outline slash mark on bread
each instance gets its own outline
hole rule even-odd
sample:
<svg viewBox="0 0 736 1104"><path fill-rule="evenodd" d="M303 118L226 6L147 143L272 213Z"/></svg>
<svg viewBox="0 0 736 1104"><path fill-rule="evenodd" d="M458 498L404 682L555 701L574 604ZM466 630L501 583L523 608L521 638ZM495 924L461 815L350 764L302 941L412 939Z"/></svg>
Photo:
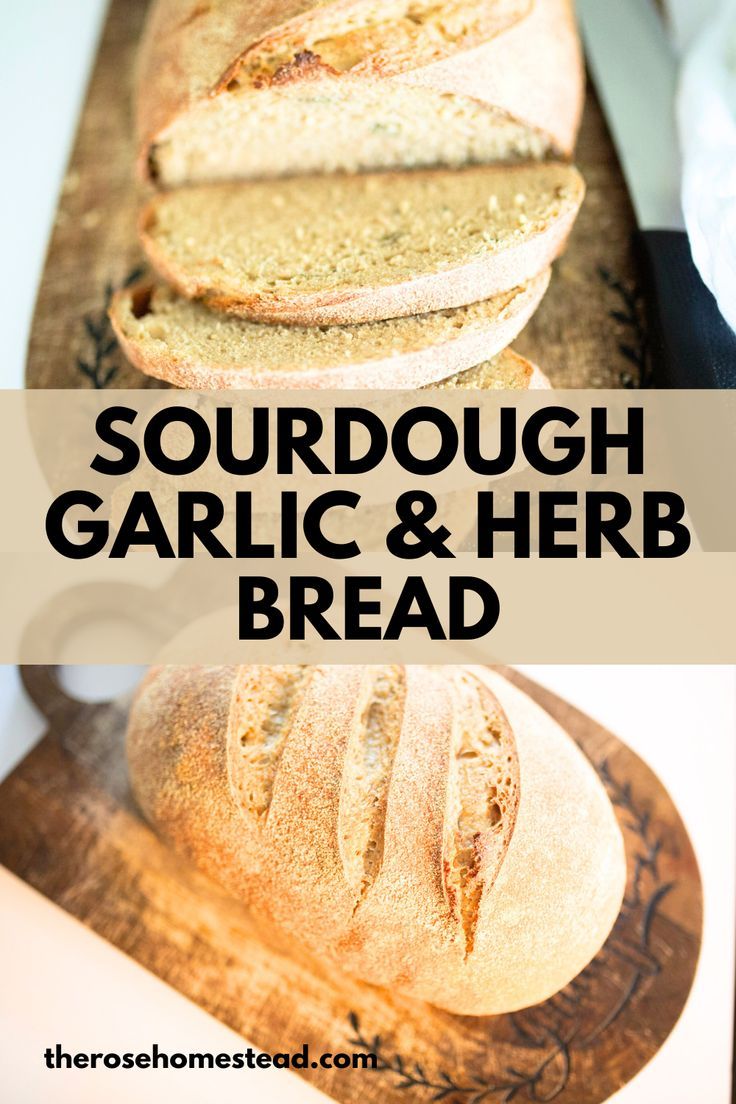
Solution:
<svg viewBox="0 0 736 1104"><path fill-rule="evenodd" d="M442 869L445 895L451 914L461 923L466 958L473 952L482 896L493 884L503 861L512 835L519 801L518 764L514 739L509 725L493 695L468 673L461 673L455 679L456 705L448 783L448 796Z"/></svg>
<svg viewBox="0 0 736 1104"><path fill-rule="evenodd" d="M270 34L249 46L237 56L215 85L214 91L237 88L244 84L256 88L327 73L337 76L359 70L380 75L438 61L495 37L529 15L532 0L498 0L492 5L476 0L472 3L429 0L385 0L381 5L355 5L341 10L335 5L283 24ZM308 64L302 68L301 58L308 59Z"/></svg>
<svg viewBox="0 0 736 1104"><path fill-rule="evenodd" d="M338 816L338 827L341 856L345 877L355 897L354 912L358 909L380 872L384 851L384 840L388 795L394 762L404 718L406 691L406 677L404 669L398 666L381 666L372 669L373 681L367 701L349 742L344 765Z"/></svg>
<svg viewBox="0 0 736 1104"><path fill-rule="evenodd" d="M248 676L241 679L236 698L234 719L237 747L248 769L239 773L240 779L239 786L242 800L247 809L259 818L266 818L269 812L276 777L285 746L300 708L305 701L314 670L303 666L281 665L263 668L256 681L252 675L252 668L246 669Z"/></svg>

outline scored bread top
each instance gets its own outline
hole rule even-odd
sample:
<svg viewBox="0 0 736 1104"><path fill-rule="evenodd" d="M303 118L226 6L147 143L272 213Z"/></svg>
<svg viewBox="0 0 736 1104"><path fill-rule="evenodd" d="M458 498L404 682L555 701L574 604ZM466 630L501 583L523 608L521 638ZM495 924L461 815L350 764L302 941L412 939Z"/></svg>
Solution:
<svg viewBox="0 0 736 1104"><path fill-rule="evenodd" d="M205 4L192 0L187 6L179 0L160 0L153 5L144 36L140 69L148 76L158 76L153 95L139 98L139 126L143 135L156 133L177 112L199 97L245 85L256 89L300 76L293 60L307 53L333 73L358 68L386 73L436 61L457 50L468 49L508 28L531 11L534 0L480 0L439 4L434 0L267 0L245 4L240 0L210 0Z"/></svg>
<svg viewBox="0 0 736 1104"><path fill-rule="evenodd" d="M499 704L487 686L464 670L390 666L344 668L276 666L241 668L228 730L229 777L235 799L255 829L276 836L285 826L292 847L299 848L300 879L311 866L316 879L338 897L348 897L353 920L377 884L384 864L389 868L404 859L401 811L407 786L426 793L426 820L421 830L430 864L425 873L431 905L452 924L465 956L472 954L482 894L490 891L512 837L519 801L519 766L514 737ZM293 808L304 808L298 827L293 824Z"/></svg>
<svg viewBox="0 0 736 1104"><path fill-rule="evenodd" d="M245 904L258 924L336 969L460 1014L488 1015L511 1011L547 999L589 964L609 934L620 909L626 877L624 843L610 802L594 769L559 725L526 695L488 668L350 665L306 667L159 667L147 674L131 710L127 740L131 782L142 811L162 835Z"/></svg>
<svg viewBox="0 0 736 1104"><path fill-rule="evenodd" d="M299 327L251 322L211 311L202 304L182 298L166 286L145 283L117 292L110 307L111 322L127 356L140 370L179 386L204 388L411 388L433 383L469 369L476 369L475 382L455 382L455 386L538 387L540 378L524 363L504 358L502 366L488 362L519 334L542 298L550 277L548 270L524 286L482 302L432 314L349 326ZM481 373L475 367L481 363L487 365Z"/></svg>
<svg viewBox="0 0 736 1104"><path fill-rule="evenodd" d="M562 251L585 193L581 176L571 165L497 167L302 178L273 183L220 184L182 189L155 197L142 213L141 242L154 266L184 297L201 299L215 309L257 320L313 325L372 321L462 306L509 290L543 272Z"/></svg>

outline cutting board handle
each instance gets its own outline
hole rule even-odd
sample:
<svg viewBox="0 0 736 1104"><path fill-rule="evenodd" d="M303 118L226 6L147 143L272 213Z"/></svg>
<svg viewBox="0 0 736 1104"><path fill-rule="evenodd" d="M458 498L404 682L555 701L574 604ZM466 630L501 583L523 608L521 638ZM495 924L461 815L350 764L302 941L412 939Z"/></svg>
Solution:
<svg viewBox="0 0 736 1104"><path fill-rule="evenodd" d="M62 686L58 676L58 665L21 665L19 669L22 683L33 702L46 718L52 731L62 732L83 715L89 715L103 707L105 703L91 703L76 699L67 693Z"/></svg>

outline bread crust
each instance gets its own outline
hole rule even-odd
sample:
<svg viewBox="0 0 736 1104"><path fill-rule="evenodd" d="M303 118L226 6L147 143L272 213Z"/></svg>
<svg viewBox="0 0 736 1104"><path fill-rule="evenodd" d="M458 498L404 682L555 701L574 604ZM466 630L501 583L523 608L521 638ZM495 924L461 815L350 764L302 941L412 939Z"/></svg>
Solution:
<svg viewBox="0 0 736 1104"><path fill-rule="evenodd" d="M508 347L500 355L496 360L499 369L502 373L507 364L508 370L519 374L523 379L523 385L511 389L518 390L552 390L552 385L549 379L536 364L523 357ZM471 370L467 370L444 379L435 384L428 385L428 389L474 389L483 390L491 388L474 380L475 373Z"/></svg>
<svg viewBox="0 0 736 1104"><path fill-rule="evenodd" d="M519 368L526 376L527 383L526 390L549 390L553 388L549 378L537 364L523 357L511 349L506 349L504 355L515 361Z"/></svg>
<svg viewBox="0 0 736 1104"><path fill-rule="evenodd" d="M492 358L506 348L522 330L538 306L548 286L550 275L549 269L517 292L507 309L485 329L439 344L361 363L337 363L329 368L313 369L300 367L298 349L295 345L293 372L245 364L237 369L201 364L181 351L171 350L165 354L140 339L132 331L133 311L136 300L151 296L150 285L142 284L116 292L111 303L109 314L115 334L128 360L146 374L183 388L209 389L412 389L438 382ZM548 386L538 369L530 377L529 387Z"/></svg>
<svg viewBox="0 0 736 1104"><path fill-rule="evenodd" d="M580 121L584 95L584 71L572 0L521 0L484 43L468 42L456 51L419 65L412 54L393 53L388 49L354 68L339 73L312 55L308 64L299 64L299 55L278 81L359 80L417 85L468 98L493 109L501 115L547 137L555 155L571 157ZM325 8L308 0L266 0L245 4L238 0L211 0L207 4L192 0L191 11L183 13L180 0L156 0L149 15L138 56L136 109L140 176L156 183L155 149L170 125L198 103L210 97L229 95L228 86L248 52L289 27L297 31ZM358 6L353 0L338 0L328 6L333 13ZM259 95L257 86L248 94Z"/></svg>
<svg viewBox="0 0 736 1104"><path fill-rule="evenodd" d="M514 121L549 137L555 155L569 160L573 155L583 111L585 91L585 68L572 0L535 0L527 17L513 24L489 42L466 52L460 57L445 59L422 69L406 71L395 78L402 83L427 86L494 106Z"/></svg>
<svg viewBox="0 0 736 1104"><path fill-rule="evenodd" d="M167 840L242 900L258 920L276 927L340 969L370 983L394 988L459 1014L486 1015L512 1011L550 997L586 966L607 938L621 905L626 871L622 837L606 793L588 761L549 715L502 677L484 668L408 667L392 678L403 685L401 729L389 777L381 864L361 900L346 877L341 848L341 818L353 815L343 791L346 754L362 725L371 682L371 667L310 667L305 686L291 710L285 740L279 747L267 811L251 811L252 787L240 764L243 685L256 712L260 672L273 669L158 668L146 677L131 712L127 751L134 792L145 815ZM482 882L470 951L447 881L448 780L459 687L464 680L494 714L506 735L510 792L518 788L518 807L506 804L501 861L483 877L482 859L476 873Z"/></svg>

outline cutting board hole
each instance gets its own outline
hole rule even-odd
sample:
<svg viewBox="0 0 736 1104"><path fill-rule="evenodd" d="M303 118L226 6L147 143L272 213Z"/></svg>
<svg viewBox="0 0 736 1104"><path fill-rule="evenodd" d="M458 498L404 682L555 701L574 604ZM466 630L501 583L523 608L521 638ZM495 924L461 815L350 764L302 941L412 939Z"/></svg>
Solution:
<svg viewBox="0 0 736 1104"><path fill-rule="evenodd" d="M61 666L58 670L59 681L64 691L75 699L93 703L113 700L121 695L130 691L138 685L146 671L146 667L131 665L75 665L71 666Z"/></svg>

